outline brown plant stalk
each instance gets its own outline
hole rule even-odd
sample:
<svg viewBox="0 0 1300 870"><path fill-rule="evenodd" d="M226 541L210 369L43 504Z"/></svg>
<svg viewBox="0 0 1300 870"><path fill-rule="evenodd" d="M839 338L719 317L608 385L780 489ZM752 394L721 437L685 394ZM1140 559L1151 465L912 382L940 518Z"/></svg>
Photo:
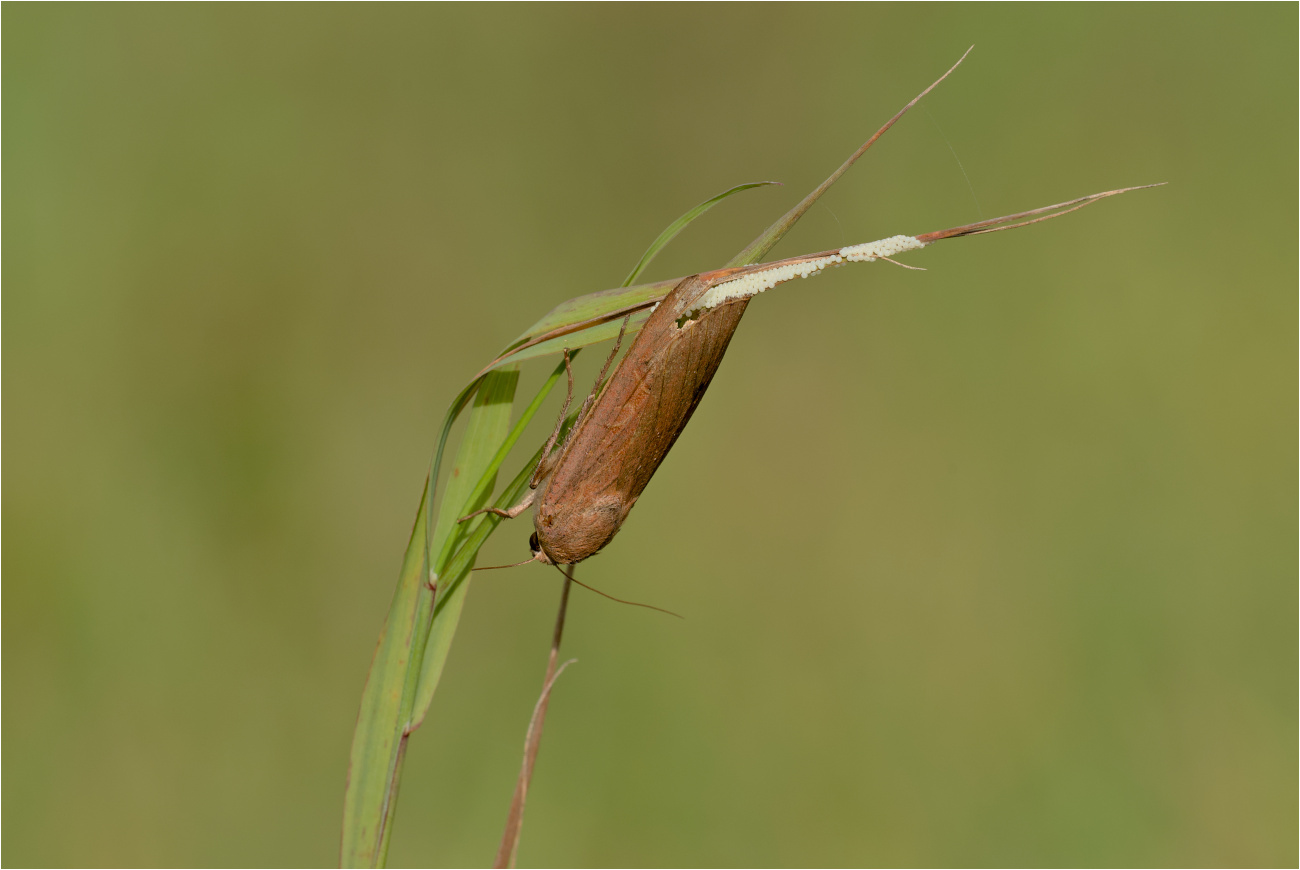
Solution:
<svg viewBox="0 0 1300 870"><path fill-rule="evenodd" d="M497 868L515 867L515 863L527 795L538 753L550 694L555 682L566 667L577 660L570 660L557 667L559 649L561 643L570 591L574 581L572 577L573 566L565 566L569 569L565 576L543 687L530 720L526 735L524 756L503 834L493 866Z"/></svg>

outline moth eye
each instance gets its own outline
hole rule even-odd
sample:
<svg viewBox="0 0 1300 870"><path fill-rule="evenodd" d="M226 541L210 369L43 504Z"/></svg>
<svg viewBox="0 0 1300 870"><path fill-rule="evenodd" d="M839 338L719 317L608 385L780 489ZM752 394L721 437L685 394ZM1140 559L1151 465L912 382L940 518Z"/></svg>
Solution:
<svg viewBox="0 0 1300 870"><path fill-rule="evenodd" d="M530 549L533 554L540 552L540 546L538 536L535 531L530 537L529 542Z"/></svg>

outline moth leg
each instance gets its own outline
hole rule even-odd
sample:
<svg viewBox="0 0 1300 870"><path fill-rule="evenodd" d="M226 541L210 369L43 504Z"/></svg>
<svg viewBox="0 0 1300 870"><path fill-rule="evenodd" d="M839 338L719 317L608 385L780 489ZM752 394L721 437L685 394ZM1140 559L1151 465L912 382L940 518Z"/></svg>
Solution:
<svg viewBox="0 0 1300 870"><path fill-rule="evenodd" d="M572 400L574 381L569 350L565 348L564 359L567 378L567 388L566 397L552 433L548 439L530 482L530 489L535 490L541 481L547 477L552 469L556 458L551 454L554 448ZM591 392L581 407L575 419L574 430L584 417L598 394L610 367L620 348L629 324L631 313L624 318L614 346L606 360Z"/></svg>
<svg viewBox="0 0 1300 870"><path fill-rule="evenodd" d="M577 420L581 421L595 400L603 385L608 371L620 348L630 319L631 312L623 320L621 328L615 343L601 370L600 374L596 380L591 392L579 410Z"/></svg>
<svg viewBox="0 0 1300 870"><path fill-rule="evenodd" d="M547 466L547 460L557 440L572 400L574 381L569 350L565 347L564 354L564 361L567 378L567 394L556 422L555 427L544 448L540 459L529 484L531 490L535 490L541 480L546 476L542 469Z"/></svg>
<svg viewBox="0 0 1300 870"><path fill-rule="evenodd" d="M491 507L480 509L458 519L456 522L460 523L480 514L491 513L509 519L513 519L530 507L536 498L536 490L532 489L528 492L520 503L510 508L506 509Z"/></svg>

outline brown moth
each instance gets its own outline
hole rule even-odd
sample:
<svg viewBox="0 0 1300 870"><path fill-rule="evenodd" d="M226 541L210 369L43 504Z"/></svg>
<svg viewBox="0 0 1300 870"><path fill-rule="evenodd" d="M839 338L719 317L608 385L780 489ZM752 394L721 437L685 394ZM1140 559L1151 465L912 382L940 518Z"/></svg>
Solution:
<svg viewBox="0 0 1300 870"><path fill-rule="evenodd" d="M695 319L686 319L689 305L709 287L701 276L690 276L679 283L650 316L589 413L581 413L556 460L535 515L535 532L530 541L535 560L569 565L590 557L610 542L692 416L716 372L749 301L744 299L709 309Z"/></svg>
<svg viewBox="0 0 1300 870"><path fill-rule="evenodd" d="M509 509L488 508L483 510L513 519L534 503L540 482L546 482L534 519L535 531L529 540L535 561L560 565L573 564L594 555L612 539L692 415L714 375L748 303L748 298L712 308L688 319L689 308L711 285L709 278L741 271L733 269L684 278L652 313L601 393L603 378L622 343L622 332L562 446L551 456L572 395L572 372L569 368L569 393L523 502Z"/></svg>

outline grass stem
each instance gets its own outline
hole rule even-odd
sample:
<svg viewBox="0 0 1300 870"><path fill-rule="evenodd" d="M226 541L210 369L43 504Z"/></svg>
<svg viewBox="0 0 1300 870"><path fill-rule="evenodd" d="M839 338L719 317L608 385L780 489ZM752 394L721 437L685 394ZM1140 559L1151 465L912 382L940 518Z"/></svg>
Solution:
<svg viewBox="0 0 1300 870"><path fill-rule="evenodd" d="M505 828L493 867L498 868L514 867L527 795L538 753L551 690L558 677L573 659L557 667L558 657L565 621L569 596L573 582L572 575L574 568L570 565L565 576L543 687L533 712L526 735L524 757L509 811Z"/></svg>

